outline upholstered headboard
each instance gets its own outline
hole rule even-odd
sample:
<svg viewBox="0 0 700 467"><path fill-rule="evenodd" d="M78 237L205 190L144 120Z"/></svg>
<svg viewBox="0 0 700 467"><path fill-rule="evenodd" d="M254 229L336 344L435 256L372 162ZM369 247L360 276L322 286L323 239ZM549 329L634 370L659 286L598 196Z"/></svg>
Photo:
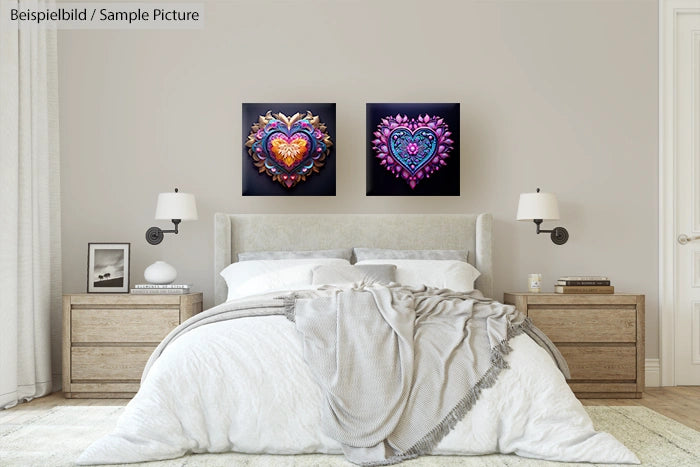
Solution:
<svg viewBox="0 0 700 467"><path fill-rule="evenodd" d="M241 214L215 213L215 250L214 254L215 305L224 302L227 296L227 285L218 273L237 259L238 253L250 251L331 249L359 247L409 249L461 249L469 251L468 261L482 273L475 285L485 296L490 297L492 293L492 218L489 214Z"/></svg>

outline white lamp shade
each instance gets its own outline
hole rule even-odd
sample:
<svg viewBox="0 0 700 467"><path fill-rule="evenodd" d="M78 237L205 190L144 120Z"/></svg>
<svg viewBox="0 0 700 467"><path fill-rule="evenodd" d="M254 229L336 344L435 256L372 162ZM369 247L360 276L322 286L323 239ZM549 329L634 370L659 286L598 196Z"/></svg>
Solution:
<svg viewBox="0 0 700 467"><path fill-rule="evenodd" d="M549 220L555 220L559 219L559 211L557 199L554 194L538 192L536 193L524 193L520 195L519 203L517 213L517 220L524 221L528 221L536 219Z"/></svg>
<svg viewBox="0 0 700 467"><path fill-rule="evenodd" d="M198 218L195 197L193 194L177 192L159 193L155 215L155 219L166 219L197 220Z"/></svg>

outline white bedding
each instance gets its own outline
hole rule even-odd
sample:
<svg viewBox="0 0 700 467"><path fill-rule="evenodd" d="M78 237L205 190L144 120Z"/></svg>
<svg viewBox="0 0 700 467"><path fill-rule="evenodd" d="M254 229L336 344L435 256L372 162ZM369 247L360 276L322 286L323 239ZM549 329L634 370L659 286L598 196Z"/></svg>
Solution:
<svg viewBox="0 0 700 467"><path fill-rule="evenodd" d="M133 400L128 404L113 433L95 442L76 460L80 464L126 463L179 457L188 452L228 452L287 454L319 452L341 454L341 445L320 433L321 393L302 358L302 346L293 323L280 315L224 321L196 328L173 341L154 364ZM511 368L503 371L494 387L484 391L473 409L437 447L434 454L462 454L513 453L523 456L550 460L622 463L640 463L635 455L608 434L595 432L588 416L548 354L525 334L511 339L512 352L507 356Z"/></svg>

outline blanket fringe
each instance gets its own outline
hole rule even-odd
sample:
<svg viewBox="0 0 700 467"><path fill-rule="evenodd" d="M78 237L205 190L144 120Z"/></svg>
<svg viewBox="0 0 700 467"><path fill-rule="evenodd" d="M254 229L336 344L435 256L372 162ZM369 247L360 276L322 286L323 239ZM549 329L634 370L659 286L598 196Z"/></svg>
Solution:
<svg viewBox="0 0 700 467"><path fill-rule="evenodd" d="M283 296L277 298L282 299L284 308L283 312L285 317L291 322L295 322L295 306L297 298L299 298L297 293L292 294Z"/></svg>
<svg viewBox="0 0 700 467"><path fill-rule="evenodd" d="M501 372L509 367L508 363L504 358L513 350L509 343L510 339L525 332L532 325L527 317L523 322L514 326L508 326L507 337L491 349L491 366L474 387L470 389L467 393L440 423L415 444L406 451L379 462L361 463L363 467L385 466L394 464L430 453L439 442L458 424L475 404L484 390L492 387L496 382Z"/></svg>
<svg viewBox="0 0 700 467"><path fill-rule="evenodd" d="M474 387L470 389L457 405L438 425L406 452L406 454L424 455L430 452L464 417L477 401L484 390L492 387L503 369L510 368L505 358L512 350L508 342L512 338L524 332L522 325L508 327L507 337L491 349L491 361L492 365Z"/></svg>

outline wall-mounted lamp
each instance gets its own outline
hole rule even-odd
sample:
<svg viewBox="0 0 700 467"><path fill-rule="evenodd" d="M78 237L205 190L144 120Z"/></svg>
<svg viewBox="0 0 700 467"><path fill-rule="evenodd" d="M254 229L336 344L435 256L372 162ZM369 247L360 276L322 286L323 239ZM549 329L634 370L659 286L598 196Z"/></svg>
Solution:
<svg viewBox="0 0 700 467"><path fill-rule="evenodd" d="M551 240L558 245L562 245L567 242L569 235L567 230L562 227L556 227L552 230L541 230L540 226L543 220L559 220L559 212L557 200L554 194L550 193L541 193L538 187L536 193L524 193L520 195L517 216L517 220L522 221L534 221L537 227L536 234L545 233L550 233Z"/></svg>
<svg viewBox="0 0 700 467"><path fill-rule="evenodd" d="M155 219L171 220L175 228L172 230L163 230L158 227L152 227L147 230L146 235L146 239L149 244L156 245L162 242L165 233L173 233L178 234L178 226L181 221L186 220L196 220L198 219L195 197L193 194L185 193L180 193L176 187L173 193L160 193L158 196Z"/></svg>

